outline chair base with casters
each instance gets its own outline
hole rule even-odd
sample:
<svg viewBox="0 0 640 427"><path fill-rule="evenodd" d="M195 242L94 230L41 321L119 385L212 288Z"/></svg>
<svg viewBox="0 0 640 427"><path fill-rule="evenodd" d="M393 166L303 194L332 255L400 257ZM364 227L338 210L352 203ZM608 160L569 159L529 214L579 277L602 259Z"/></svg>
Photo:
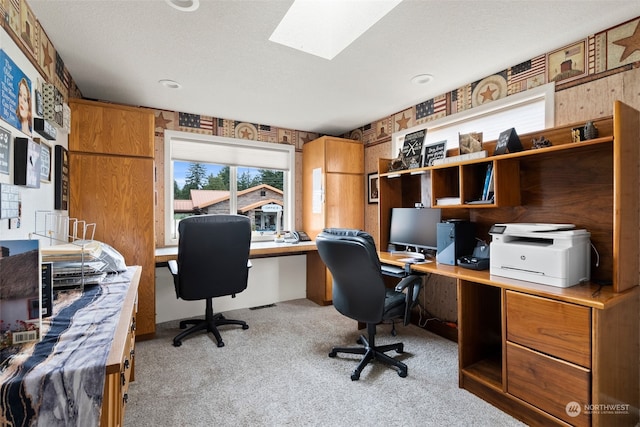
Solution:
<svg viewBox="0 0 640 427"><path fill-rule="evenodd" d="M206 306L205 319L189 319L181 321L179 325L180 329L184 329L189 325L193 325L192 327L174 337L173 344L176 348L182 345L182 339L198 331L205 330L212 333L216 337L218 347L222 347L225 345L219 332L216 326L227 325L240 325L244 331L250 327L244 321L238 320L226 319L221 313L213 314L212 299L206 299Z"/></svg>
<svg viewBox="0 0 640 427"><path fill-rule="evenodd" d="M403 343L388 344L381 346L375 346L376 324L367 324L368 335L368 339L361 335L358 342L362 347L334 347L328 357L336 357L338 353L363 354L364 356L356 368L351 375L351 380L354 381L360 379L360 374L366 365L375 360L377 360L397 369L399 377L406 377L408 372L407 366L403 363L387 355L386 352L394 350L398 353L404 353L404 348Z"/></svg>

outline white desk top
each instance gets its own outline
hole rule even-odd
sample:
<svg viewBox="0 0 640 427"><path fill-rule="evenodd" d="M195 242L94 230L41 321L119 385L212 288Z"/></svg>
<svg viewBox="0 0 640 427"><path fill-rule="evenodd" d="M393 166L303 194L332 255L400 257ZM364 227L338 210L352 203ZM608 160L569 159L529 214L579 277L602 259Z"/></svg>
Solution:
<svg viewBox="0 0 640 427"><path fill-rule="evenodd" d="M315 241L311 241L296 243L277 243L273 241L262 241L260 242L252 242L250 252L250 257L272 256L285 255L313 251L317 250ZM156 262L166 262L169 260L177 258L178 249L176 245L170 247L156 248L155 251Z"/></svg>

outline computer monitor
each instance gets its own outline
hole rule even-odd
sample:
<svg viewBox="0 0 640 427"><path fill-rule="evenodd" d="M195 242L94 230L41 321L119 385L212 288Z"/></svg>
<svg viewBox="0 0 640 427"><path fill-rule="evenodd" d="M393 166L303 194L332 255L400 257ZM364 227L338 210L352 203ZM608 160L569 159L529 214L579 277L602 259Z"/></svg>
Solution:
<svg viewBox="0 0 640 427"><path fill-rule="evenodd" d="M428 208L391 208L391 214L389 243L396 245L396 249L401 250L411 247L420 252L427 250L437 250L437 225L441 219L441 210Z"/></svg>

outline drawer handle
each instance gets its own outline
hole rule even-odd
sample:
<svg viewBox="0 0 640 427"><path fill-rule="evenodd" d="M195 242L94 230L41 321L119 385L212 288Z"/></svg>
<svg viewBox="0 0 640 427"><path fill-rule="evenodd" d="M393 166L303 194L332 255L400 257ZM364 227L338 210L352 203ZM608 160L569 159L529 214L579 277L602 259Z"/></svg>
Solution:
<svg viewBox="0 0 640 427"><path fill-rule="evenodd" d="M136 329L136 322L135 317L132 317L131 328L131 332L134 332Z"/></svg>
<svg viewBox="0 0 640 427"><path fill-rule="evenodd" d="M123 404L126 404L128 401L128 395L126 392L123 396Z"/></svg>
<svg viewBox="0 0 640 427"><path fill-rule="evenodd" d="M130 358L133 359L135 355L135 349L132 348L130 351Z"/></svg>
<svg viewBox="0 0 640 427"><path fill-rule="evenodd" d="M124 373L121 373L121 385L124 386L126 382L126 378Z"/></svg>
<svg viewBox="0 0 640 427"><path fill-rule="evenodd" d="M129 359L125 359L124 364L125 369L127 369L131 366L130 365Z"/></svg>

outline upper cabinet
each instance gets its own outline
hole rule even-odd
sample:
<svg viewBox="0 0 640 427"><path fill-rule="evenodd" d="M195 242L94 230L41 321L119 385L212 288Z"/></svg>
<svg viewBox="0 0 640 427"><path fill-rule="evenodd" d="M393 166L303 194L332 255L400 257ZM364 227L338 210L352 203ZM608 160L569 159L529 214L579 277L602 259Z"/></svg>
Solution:
<svg viewBox="0 0 640 427"><path fill-rule="evenodd" d="M154 157L154 115L150 114L151 110L112 104L76 99L72 99L68 102L72 107L73 115L69 140L69 150L93 153L134 156L139 157Z"/></svg>

